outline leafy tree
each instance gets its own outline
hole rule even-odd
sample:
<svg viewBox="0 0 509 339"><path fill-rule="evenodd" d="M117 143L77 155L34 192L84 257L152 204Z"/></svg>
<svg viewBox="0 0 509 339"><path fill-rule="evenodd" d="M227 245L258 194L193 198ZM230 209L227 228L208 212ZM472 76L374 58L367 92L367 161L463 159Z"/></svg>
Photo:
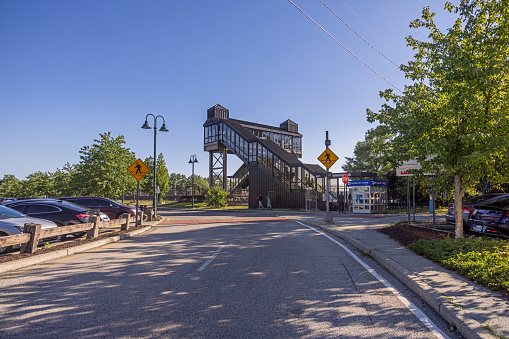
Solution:
<svg viewBox="0 0 509 339"><path fill-rule="evenodd" d="M23 187L22 182L13 175L7 174L9 175L4 175L0 185L0 196L3 197L22 197L22 193Z"/></svg>
<svg viewBox="0 0 509 339"><path fill-rule="evenodd" d="M170 180L168 174L168 170L165 163L162 153L158 155L158 157L156 165L157 169L156 176L157 186L159 187L160 193L158 196L158 201L162 201L162 200L168 191L170 184ZM149 192L152 194L154 189L153 188L153 157L149 156L143 161L151 171L140 180L140 187L142 191L148 194Z"/></svg>
<svg viewBox="0 0 509 339"><path fill-rule="evenodd" d="M74 196L79 195L81 185L76 178L76 165L72 165L67 162L62 169L57 169L53 174L53 189L50 194L54 196L62 197L65 196Z"/></svg>
<svg viewBox="0 0 509 339"><path fill-rule="evenodd" d="M423 8L422 18L412 22L411 27L428 29L430 41L419 41L409 36L406 41L416 52L414 60L400 67L413 82L399 96L389 89L379 94L387 101L378 113L367 110L369 122L377 121L388 126L395 135L394 144L396 159L400 161L415 158L421 163L423 171L435 173L439 183L454 177L454 196L456 216L456 238L463 237L462 218L462 199L467 189L483 178L492 178L499 181L509 172L500 172L495 165L506 159L509 151L509 139L507 133L509 125L509 113L507 95L509 91L509 30L507 24L509 17L507 0L461 0L458 7L446 2L445 9L460 15L446 34L440 31L434 21L434 13L430 13L429 8Z"/></svg>
<svg viewBox="0 0 509 339"><path fill-rule="evenodd" d="M50 197L54 191L54 184L53 175L49 172L43 172L37 171L27 176L26 180L22 181L23 191L23 195L29 197L39 198L46 197Z"/></svg>
<svg viewBox="0 0 509 339"><path fill-rule="evenodd" d="M187 179L185 175L174 173L170 173L172 174L168 177L170 178L169 180L171 188L175 190L175 195L184 194L186 185Z"/></svg>
<svg viewBox="0 0 509 339"><path fill-rule="evenodd" d="M94 140L94 144L81 148L80 153L80 161L76 168L76 173L72 176L74 182L80 183L76 189L76 193L84 195L96 195L113 198L120 196L125 191L134 191L136 186L136 179L126 170L136 159L134 153L124 146L125 142L124 137L120 135L114 139L111 135L111 132L100 134L100 140Z"/></svg>
<svg viewBox="0 0 509 339"><path fill-rule="evenodd" d="M205 198L208 206L216 208L223 207L225 207L227 202L227 192L223 191L221 188L217 187L213 187L209 189L205 195Z"/></svg>
<svg viewBox="0 0 509 339"><path fill-rule="evenodd" d="M391 160L392 144L393 135L389 133L389 128L386 126L380 125L375 128L368 130L365 135L365 140L357 143L354 149L354 157L345 157L346 162L342 167L343 170L349 172L372 172L379 173L383 175L393 172L396 166Z"/></svg>

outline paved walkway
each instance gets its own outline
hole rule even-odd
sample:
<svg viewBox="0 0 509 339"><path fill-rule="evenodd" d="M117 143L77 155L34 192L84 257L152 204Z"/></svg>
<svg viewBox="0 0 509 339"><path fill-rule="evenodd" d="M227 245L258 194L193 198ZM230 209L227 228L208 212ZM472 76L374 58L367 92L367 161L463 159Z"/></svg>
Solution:
<svg viewBox="0 0 509 339"><path fill-rule="evenodd" d="M377 230L400 220L407 220L407 215L371 215L365 216L333 213L334 220L333 224L323 223L323 213L306 213L302 215L293 215L293 217L307 223L318 227L327 232L332 233L368 254L421 297L447 321L455 325L461 334L467 338L509 338L509 301L483 287L465 279L416 254ZM417 215L416 220L432 221L432 215ZM437 221L446 219L437 216Z"/></svg>

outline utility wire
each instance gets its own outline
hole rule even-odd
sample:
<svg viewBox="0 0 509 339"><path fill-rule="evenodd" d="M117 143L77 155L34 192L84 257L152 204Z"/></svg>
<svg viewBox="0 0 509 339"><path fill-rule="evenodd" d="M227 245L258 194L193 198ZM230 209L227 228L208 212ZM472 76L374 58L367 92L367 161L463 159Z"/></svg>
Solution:
<svg viewBox="0 0 509 339"><path fill-rule="evenodd" d="M291 0L287 0L295 7L310 20L324 32L346 50L359 61L367 67L386 82L392 87L401 93L403 93L402 91L385 78L377 72L371 67L361 59L357 56L345 46L333 36L321 26L313 19L306 13L293 2Z"/></svg>
<svg viewBox="0 0 509 339"><path fill-rule="evenodd" d="M385 42L374 30L360 18L348 5L344 0L341 0L343 3L356 17L380 40L396 55L404 62L406 62L406 60L402 57Z"/></svg>
<svg viewBox="0 0 509 339"><path fill-rule="evenodd" d="M396 0L392 0L394 1L396 5L399 9L402 14L407 21L407 22L411 22L411 20L409 19ZM414 27L414 31L418 39L421 40L421 39L418 34L417 30Z"/></svg>
<svg viewBox="0 0 509 339"><path fill-rule="evenodd" d="M399 66L376 48L365 39L338 15L323 1L321 0L319 1L332 13L343 23L361 39L366 43L373 49L390 62L395 66L399 68Z"/></svg>

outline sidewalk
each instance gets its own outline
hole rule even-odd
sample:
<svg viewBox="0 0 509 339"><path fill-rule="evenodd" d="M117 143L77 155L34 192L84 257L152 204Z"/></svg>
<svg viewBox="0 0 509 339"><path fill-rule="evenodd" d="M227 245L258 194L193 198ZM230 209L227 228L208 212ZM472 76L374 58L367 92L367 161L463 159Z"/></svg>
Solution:
<svg viewBox="0 0 509 339"><path fill-rule="evenodd" d="M292 215L295 219L318 227L324 231L333 234L366 253L383 266L423 299L448 322L455 325L460 333L467 338L509 338L509 302L488 289L467 280L418 255L376 230L400 220L407 220L407 215L362 215L333 213L334 222L330 224L323 223L323 213L308 213L301 215ZM416 215L416 220L432 221L432 215ZM446 220L442 217L437 216L435 221Z"/></svg>

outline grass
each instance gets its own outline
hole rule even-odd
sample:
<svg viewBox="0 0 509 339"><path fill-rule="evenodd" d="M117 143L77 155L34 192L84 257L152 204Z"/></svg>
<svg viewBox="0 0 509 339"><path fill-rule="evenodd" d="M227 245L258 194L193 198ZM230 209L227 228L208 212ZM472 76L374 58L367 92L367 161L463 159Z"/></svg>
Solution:
<svg viewBox="0 0 509 339"><path fill-rule="evenodd" d="M158 207L174 208L179 209L192 209L192 202L188 202L184 203L172 201L163 201L158 203ZM249 208L246 206L226 206L221 210L246 210ZM204 202L200 203L195 201L194 208L199 209L214 209L210 207ZM153 200L140 200L138 205L148 205L150 208L153 204ZM124 204L133 206L137 205L135 200L124 200Z"/></svg>
<svg viewBox="0 0 509 339"><path fill-rule="evenodd" d="M495 291L501 291L509 292L509 240L483 237L469 237L460 239L424 240L420 240L414 243L409 246L413 251L435 262L448 269L453 270L467 277L471 280L488 287Z"/></svg>
<svg viewBox="0 0 509 339"><path fill-rule="evenodd" d="M389 214L407 214L408 212L406 208L401 208L403 209L390 209L386 212ZM435 214L446 214L448 208L444 207L437 207L435 210ZM430 213L429 212L429 208L425 208L419 207L417 208L416 209L416 214ZM409 213L413 214L413 208L411 208Z"/></svg>

